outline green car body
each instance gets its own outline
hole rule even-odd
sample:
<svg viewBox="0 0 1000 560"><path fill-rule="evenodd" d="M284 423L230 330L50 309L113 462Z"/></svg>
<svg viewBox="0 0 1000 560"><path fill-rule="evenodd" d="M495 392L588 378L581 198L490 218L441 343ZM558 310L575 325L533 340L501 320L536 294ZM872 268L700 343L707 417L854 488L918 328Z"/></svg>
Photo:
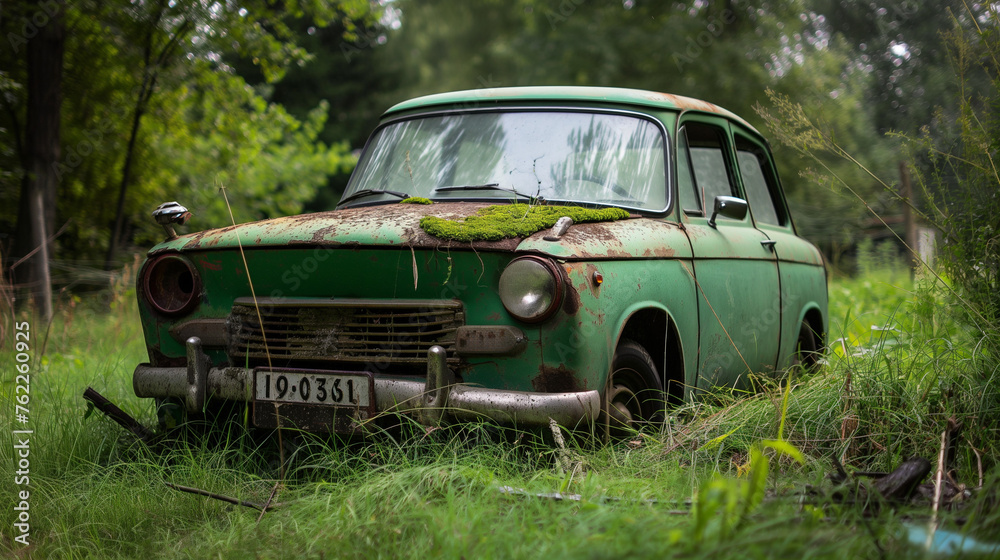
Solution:
<svg viewBox="0 0 1000 560"><path fill-rule="evenodd" d="M752 375L774 373L814 359L827 330L827 289L823 259L814 246L796 235L766 140L742 119L709 103L666 94L613 88L531 87L440 94L404 102L387 111L365 149L341 203L335 211L275 219L175 237L153 247L139 277L139 304L150 360L135 369L135 394L181 404L194 413L221 399L250 403L255 425L352 432L387 410L412 412L425 424L486 418L502 423L575 425L605 418L629 422L654 417L663 404L691 397L710 386L746 386ZM425 217L460 220L488 207L511 204L625 209L628 218L557 226L520 237L463 241L434 237L420 225ZM431 200L433 204L400 204L410 195Z"/></svg>

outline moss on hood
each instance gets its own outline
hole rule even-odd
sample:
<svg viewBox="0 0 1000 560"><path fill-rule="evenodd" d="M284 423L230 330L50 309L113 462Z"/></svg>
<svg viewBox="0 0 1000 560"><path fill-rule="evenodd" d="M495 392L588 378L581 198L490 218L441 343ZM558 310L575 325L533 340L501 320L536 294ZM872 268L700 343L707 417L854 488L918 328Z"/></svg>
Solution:
<svg viewBox="0 0 1000 560"><path fill-rule="evenodd" d="M616 208L593 209L568 206L530 206L526 204L488 206L461 220L451 220L428 215L420 220L420 227L435 237L466 242L477 241L495 241L507 238L526 237L544 229L552 227L560 217L569 216L575 223L611 221L627 218L630 214L624 210Z"/></svg>

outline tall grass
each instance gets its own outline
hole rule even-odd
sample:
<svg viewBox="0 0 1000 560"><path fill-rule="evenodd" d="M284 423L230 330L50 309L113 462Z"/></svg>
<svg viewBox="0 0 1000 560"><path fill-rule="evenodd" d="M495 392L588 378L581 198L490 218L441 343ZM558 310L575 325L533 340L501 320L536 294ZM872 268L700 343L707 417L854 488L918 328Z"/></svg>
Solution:
<svg viewBox="0 0 1000 560"><path fill-rule="evenodd" d="M570 468L561 467L551 437L481 424L433 430L405 422L402 428L355 441L296 434L283 438L284 453L279 453L277 439L235 423L209 431L193 429L149 448L138 443L97 412L87 416L81 391L90 384L148 425L156 421L151 405L131 395L131 369L146 357L128 281L107 297L67 302L51 326L46 354L35 359L32 379L31 549L13 542L13 510L0 508L0 551L38 558L401 558L677 556L694 557L872 557L918 553L902 536L903 518L926 516L927 508L884 509L877 519L867 520L865 506L844 501L827 478L834 458L843 458L851 470L889 470L913 453L934 457L945 418L953 415L967 423L954 476L971 487L979 485L974 446L983 458L988 491L975 492L972 504L955 514L982 537L999 528L996 426L979 420L995 413L967 382L977 364L973 332L948 316L948 298L901 273L883 269L857 279L837 279L831 283L832 350L817 373L792 372L785 385L763 378L757 395L723 394L673 410L666 423L609 446L595 445L584 436L569 437ZM259 518L258 511L168 489L165 481L260 503L271 496L282 505ZM804 453L805 465L758 445L779 435ZM11 403L11 359L3 355L3 403ZM0 444L0 464L12 465L12 445ZM16 487L1 486L0 503L14 503ZM12 426L12 407L4 406L0 414ZM284 479L278 462L283 455L288 462Z"/></svg>

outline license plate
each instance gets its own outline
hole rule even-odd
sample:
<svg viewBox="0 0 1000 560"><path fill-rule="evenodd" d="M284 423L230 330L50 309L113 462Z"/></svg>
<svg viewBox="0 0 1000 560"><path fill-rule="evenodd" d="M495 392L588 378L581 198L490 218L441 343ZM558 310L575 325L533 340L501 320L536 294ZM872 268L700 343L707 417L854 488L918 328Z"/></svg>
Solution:
<svg viewBox="0 0 1000 560"><path fill-rule="evenodd" d="M329 405L365 409L371 408L373 401L373 382L370 376L363 374L266 370L256 370L255 400L285 403Z"/></svg>

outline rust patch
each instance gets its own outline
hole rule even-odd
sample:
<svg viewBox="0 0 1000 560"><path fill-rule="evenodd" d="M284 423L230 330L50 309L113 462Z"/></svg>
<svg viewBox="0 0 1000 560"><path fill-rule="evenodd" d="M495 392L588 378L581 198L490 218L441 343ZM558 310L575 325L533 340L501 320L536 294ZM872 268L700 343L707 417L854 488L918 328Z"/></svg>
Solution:
<svg viewBox="0 0 1000 560"><path fill-rule="evenodd" d="M563 302L563 311L569 315L575 315L581 306L581 299L577 289L567 282L566 287L566 296Z"/></svg>
<svg viewBox="0 0 1000 560"><path fill-rule="evenodd" d="M478 250L514 253L525 238L510 238L498 241L461 242L439 239L428 234L419 227L420 218L429 215L455 219L467 216L491 204L475 202L440 202L432 205L412 205L388 204L344 209L277 218L263 221L197 232L182 236L185 241L184 245L169 250L189 251L236 247L232 235L243 233L243 243L257 247L276 246L314 246L335 248L349 246L398 246L434 248L444 250ZM602 228L596 239L598 247L610 247L598 255L624 258L630 257L614 233ZM604 224L581 224L572 229L596 226ZM251 237L246 234L251 231L255 234ZM151 257L160 251L151 251Z"/></svg>
<svg viewBox="0 0 1000 560"><path fill-rule="evenodd" d="M577 379L574 372L561 363L558 367L547 366L543 364L539 369L539 375L532 379L532 385L535 390L539 392L551 393L570 392L577 392L581 390Z"/></svg>
<svg viewBox="0 0 1000 560"><path fill-rule="evenodd" d="M689 109L715 113L724 114L728 114L729 112L711 103L702 100L666 93L658 93L652 93L649 97L650 100L670 103L681 109Z"/></svg>
<svg viewBox="0 0 1000 560"><path fill-rule="evenodd" d="M221 271L222 267L221 263L217 261L214 262L203 259L199 259L198 264L203 268L214 271Z"/></svg>
<svg viewBox="0 0 1000 560"><path fill-rule="evenodd" d="M653 248L653 254L655 257L666 258L670 258L676 255L676 251L673 247L663 246L658 246Z"/></svg>
<svg viewBox="0 0 1000 560"><path fill-rule="evenodd" d="M590 291L595 298L598 296L599 288L593 281L594 276L598 271L597 267L593 264L588 263L585 267L585 274L587 282L586 283Z"/></svg>

